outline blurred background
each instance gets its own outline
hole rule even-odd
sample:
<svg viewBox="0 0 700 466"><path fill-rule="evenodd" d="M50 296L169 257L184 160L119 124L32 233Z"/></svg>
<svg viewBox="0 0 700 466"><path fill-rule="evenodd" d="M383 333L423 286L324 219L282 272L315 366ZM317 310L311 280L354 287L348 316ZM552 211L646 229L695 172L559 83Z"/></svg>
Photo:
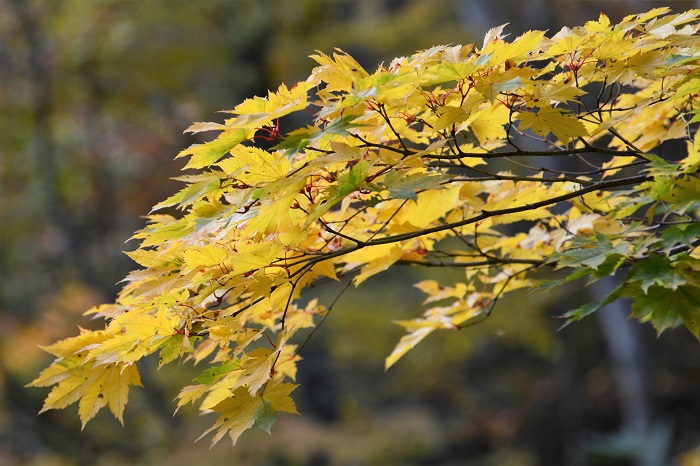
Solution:
<svg viewBox="0 0 700 466"><path fill-rule="evenodd" d="M559 331L557 316L578 303L606 293L605 287L583 290L579 284L548 294L522 294L501 302L487 323L460 332L435 334L385 374L383 362L403 332L392 320L420 314L422 294L410 284L428 275L413 269L388 272L345 295L304 351L295 398L302 416L282 415L269 435L258 430L245 433L234 450L226 439L209 451L209 438L192 443L214 420L187 406L173 416L175 395L202 370L187 365L156 370L154 360L142 365L143 389L132 389L124 427L104 411L81 432L76 407L37 415L48 389L23 388L51 359L36 346L77 334L76 324L93 329L103 325L81 316L90 306L114 299L120 281L135 265L121 252L137 246L126 242L152 206L180 188L174 177L185 163L172 158L186 146L203 140L182 133L192 121L221 121L219 110L230 109L245 98L306 78L315 63L307 55L340 46L371 71L380 63L436 44L477 42L489 28L508 22L513 37L527 30L579 25L604 11L614 20L664 4L678 11L700 6L698 1L434 0L259 0L0 0L0 428L0 464L5 465L381 465L408 464L425 465L700 465L700 346L685 329L657 336L650 327L626 320L624 304ZM332 286L320 293L327 304L338 290ZM453 281L460 277L438 271L439 280Z"/></svg>

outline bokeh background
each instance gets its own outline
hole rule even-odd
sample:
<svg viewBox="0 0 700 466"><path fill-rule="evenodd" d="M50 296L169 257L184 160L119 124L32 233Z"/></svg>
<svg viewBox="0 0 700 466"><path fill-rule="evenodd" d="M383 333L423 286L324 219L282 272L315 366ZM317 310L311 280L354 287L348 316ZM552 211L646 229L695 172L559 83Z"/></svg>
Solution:
<svg viewBox="0 0 700 466"><path fill-rule="evenodd" d="M380 62L438 44L480 42L488 28L508 22L513 37L529 29L558 29L583 23L604 11L614 20L664 4L678 11L700 6L699 1L411 0L0 0L0 465L406 465L700 465L700 345L683 329L657 336L650 327L626 320L624 304L559 331L559 314L579 302L606 293L605 288L584 289L578 284L548 294L522 294L501 302L488 322L461 332L435 334L385 374L382 363L403 331L391 321L419 313L422 295L409 285L427 275L415 269L387 272L343 297L303 352L296 398L302 416L282 415L270 435L257 430L245 433L234 450L226 440L209 450L209 440L194 441L213 420L188 406L173 416L175 395L202 370L186 365L155 370L154 360L142 364L145 389L132 389L124 428L105 411L81 432L76 407L37 415L48 389L23 388L51 359L37 347L76 334L77 326L99 327L81 314L92 305L113 300L120 280L135 266L122 252L137 246L125 241L141 226L150 207L180 188L174 180L184 162L172 158L182 149L203 139L182 133L191 122L222 120L217 111L232 108L243 99L306 78L314 64L307 55L337 47L350 52L370 71ZM332 285L318 294L327 304L337 291ZM436 272L446 282L460 278L448 272Z"/></svg>

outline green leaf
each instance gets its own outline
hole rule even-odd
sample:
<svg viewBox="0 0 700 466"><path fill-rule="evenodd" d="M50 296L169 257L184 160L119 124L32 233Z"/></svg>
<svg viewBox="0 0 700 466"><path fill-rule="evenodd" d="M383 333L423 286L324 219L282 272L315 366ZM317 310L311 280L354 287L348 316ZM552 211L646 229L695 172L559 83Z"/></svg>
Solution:
<svg viewBox="0 0 700 466"><path fill-rule="evenodd" d="M640 262L635 265L634 270L628 281L639 282L643 290L646 294L650 286L656 285L674 290L687 283L682 272L676 270L671 262L666 258L657 254L651 254L648 259Z"/></svg>
<svg viewBox="0 0 700 466"><path fill-rule="evenodd" d="M403 172L391 171L386 176L383 181L384 188L388 190L393 198L408 199L417 200L417 192L422 190L431 189L442 189L441 181L443 181L448 177L439 175L426 173L418 173L407 175Z"/></svg>
<svg viewBox="0 0 700 466"><path fill-rule="evenodd" d="M674 187L674 183L669 178L665 177L660 177L651 182L651 195L654 200L661 199L668 195L672 191Z"/></svg>
<svg viewBox="0 0 700 466"><path fill-rule="evenodd" d="M203 384L210 385L221 379L225 375L230 372L239 369L241 366L240 361L236 360L236 361L227 362L217 366L208 369L204 371L198 376L193 381Z"/></svg>
<svg viewBox="0 0 700 466"><path fill-rule="evenodd" d="M288 133L280 143L273 147L273 150L287 149L291 152L287 155L293 155L302 150L317 139L322 135L322 130L315 126L308 126L305 128L301 128Z"/></svg>
<svg viewBox="0 0 700 466"><path fill-rule="evenodd" d="M177 359L185 352L189 352L183 344L184 335L173 335L165 340L159 354L159 369L163 366ZM193 343L202 337L190 337L190 343L189 348L191 348Z"/></svg>
<svg viewBox="0 0 700 466"><path fill-rule="evenodd" d="M650 286L646 292L637 284L629 284L623 291L624 296L632 298L632 316L646 322L651 322L656 329L660 333L669 328L673 328L682 323L699 339L700 333L700 288L688 285L680 286L676 289L659 286Z"/></svg>
<svg viewBox="0 0 700 466"><path fill-rule="evenodd" d="M691 203L700 201L700 181L693 177L685 177L673 180L670 190L659 198L663 200L672 203L685 203L689 202Z"/></svg>
<svg viewBox="0 0 700 466"><path fill-rule="evenodd" d="M587 303L580 307L564 314L567 319L566 323L560 328L563 328L574 322L578 321L594 313L606 305L615 301L621 296L621 291L625 285L623 284L612 291L607 298L599 302L593 302Z"/></svg>
<svg viewBox="0 0 700 466"><path fill-rule="evenodd" d="M258 409L256 413L256 425L262 430L270 434L272 427L276 421L278 412L271 404L263 398L260 403Z"/></svg>
<svg viewBox="0 0 700 466"><path fill-rule="evenodd" d="M544 280L540 282L534 287L533 286L533 291L547 291L553 288L556 288L564 284L569 282L574 281L585 276L589 276L593 271L593 269L585 268L577 268L565 278L554 280ZM553 256L551 262L554 263L557 262Z"/></svg>
<svg viewBox="0 0 700 466"><path fill-rule="evenodd" d="M576 237L572 243L571 248L562 253L556 255L556 260L558 268L565 267L578 267L583 266L598 270L596 269L604 263L611 264L618 264L616 268L620 266L620 261L624 259L630 251L630 245L624 242L619 242L614 247L611 241L606 235L596 232L595 240L582 237Z"/></svg>

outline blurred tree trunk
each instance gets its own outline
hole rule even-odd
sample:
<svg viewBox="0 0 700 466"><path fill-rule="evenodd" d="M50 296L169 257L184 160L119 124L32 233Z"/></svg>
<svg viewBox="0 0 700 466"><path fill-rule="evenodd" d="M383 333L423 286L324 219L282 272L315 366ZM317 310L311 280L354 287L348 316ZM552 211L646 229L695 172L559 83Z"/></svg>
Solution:
<svg viewBox="0 0 700 466"><path fill-rule="evenodd" d="M648 378L646 370L647 358L642 346L637 322L628 318L629 308L626 302L618 300L608 305L596 313L607 346L611 372L616 387L621 413L621 423L618 437L629 439L632 445L638 445L629 455L635 457L635 464L639 466L663 466L666 462L668 453L666 442L660 440L663 433L653 429L651 399L648 388ZM591 287L594 300L601 301L608 297L619 283L613 276L595 283Z"/></svg>

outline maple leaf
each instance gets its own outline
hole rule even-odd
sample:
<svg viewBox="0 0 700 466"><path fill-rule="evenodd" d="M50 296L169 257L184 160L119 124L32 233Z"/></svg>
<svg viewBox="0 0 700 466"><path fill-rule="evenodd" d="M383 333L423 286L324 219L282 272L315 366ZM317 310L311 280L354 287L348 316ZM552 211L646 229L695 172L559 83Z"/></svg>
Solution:
<svg viewBox="0 0 700 466"><path fill-rule="evenodd" d="M312 83L300 82L295 85L290 89L284 84L280 85L277 92L270 91L267 97L255 97L244 101L228 112L238 116L228 121L226 127L237 128L254 129L268 125L274 120L293 112L306 109L307 99L307 92L312 87ZM191 128L192 131L198 128Z"/></svg>
<svg viewBox="0 0 700 466"><path fill-rule="evenodd" d="M469 127L482 145L491 139L500 139L506 136L505 126L508 122L510 111L503 105L497 104L474 113L468 121Z"/></svg>
<svg viewBox="0 0 700 466"><path fill-rule="evenodd" d="M242 433L257 423L259 427L269 433L271 427L275 422L278 412L287 412L297 414L296 407L289 395L298 385L283 383L276 383L267 387L261 395L251 395L247 390L240 388L234 391L231 396L217 404L212 410L221 414L214 425L203 434L197 440L212 432L217 431L212 440L212 447L228 433L234 446Z"/></svg>
<svg viewBox="0 0 700 466"><path fill-rule="evenodd" d="M552 261L557 263L558 267L577 267L584 266L595 270L602 264L612 257L616 260L622 257L629 255L631 251L629 244L622 242L613 243L608 237L603 234L598 232L593 239L578 236L574 238L570 247L564 252L552 256Z"/></svg>
<svg viewBox="0 0 700 466"><path fill-rule="evenodd" d="M683 323L696 338L700 338L700 288L696 286L685 285L674 288L663 286L649 286L645 292L640 285L628 285L623 292L624 296L632 298L632 315L643 321L651 322L659 333Z"/></svg>
<svg viewBox="0 0 700 466"><path fill-rule="evenodd" d="M440 326L436 325L434 326L428 326L420 327L406 335L403 336L390 355L385 359L385 370L388 370L392 366L403 356L410 350L423 340L430 334Z"/></svg>
<svg viewBox="0 0 700 466"><path fill-rule="evenodd" d="M393 245L389 245L388 250L378 257L366 263L362 268L360 273L353 280L353 285L358 286L363 282L369 278L387 269L399 260L403 254L401 247Z"/></svg>
<svg viewBox="0 0 700 466"><path fill-rule="evenodd" d="M633 275L630 278L630 282L639 282L641 288L644 293L648 293L650 286L659 286L672 289L677 290L679 286L685 285L687 281L685 276L686 272L682 269L676 269L670 261L657 254L651 254L647 260L635 266Z"/></svg>
<svg viewBox="0 0 700 466"><path fill-rule="evenodd" d="M123 412L128 399L129 385L142 386L136 366L127 364L117 364L99 365L86 360L87 349L73 354L63 356L42 372L39 377L26 386L37 387L55 385L47 397L40 413L52 409L60 409L79 401L79 415L83 426L96 415L99 410L105 406L109 406L110 410L123 425ZM67 345L62 344L51 348L62 352ZM70 339L64 343L75 345L76 339ZM84 336L94 337L94 335L84 334Z"/></svg>
<svg viewBox="0 0 700 466"><path fill-rule="evenodd" d="M416 201L411 201L404 206L396 217L396 221L409 223L416 228L425 228L451 210L459 195L459 190L453 187L448 189L426 191L419 193L416 197Z"/></svg>
<svg viewBox="0 0 700 466"><path fill-rule="evenodd" d="M105 333L105 340L88 346L89 352L88 358L93 359L99 364L105 364L119 362L132 363L160 349L166 342L168 338L178 333L177 328L180 322L180 318L171 314L166 308L161 308L153 314L145 312L133 311L125 313L111 321L109 326Z"/></svg>
<svg viewBox="0 0 700 466"><path fill-rule="evenodd" d="M180 152L177 157L191 156L184 169L195 169L207 167L215 163L235 147L252 136L252 132L240 129L228 130L224 131L215 139L209 142L202 144L195 144Z"/></svg>
<svg viewBox="0 0 700 466"><path fill-rule="evenodd" d="M517 113L516 117L520 124L519 128L522 130L529 128L536 134L546 137L551 133L555 135L563 144L567 144L574 138L585 136L587 133L585 126L577 119L569 115L559 108L547 107L543 107L537 111Z"/></svg>
<svg viewBox="0 0 700 466"><path fill-rule="evenodd" d="M199 246L188 249L184 254L184 270L185 272L201 268L216 267L223 263L228 256L228 252L226 249L210 244L203 246Z"/></svg>

